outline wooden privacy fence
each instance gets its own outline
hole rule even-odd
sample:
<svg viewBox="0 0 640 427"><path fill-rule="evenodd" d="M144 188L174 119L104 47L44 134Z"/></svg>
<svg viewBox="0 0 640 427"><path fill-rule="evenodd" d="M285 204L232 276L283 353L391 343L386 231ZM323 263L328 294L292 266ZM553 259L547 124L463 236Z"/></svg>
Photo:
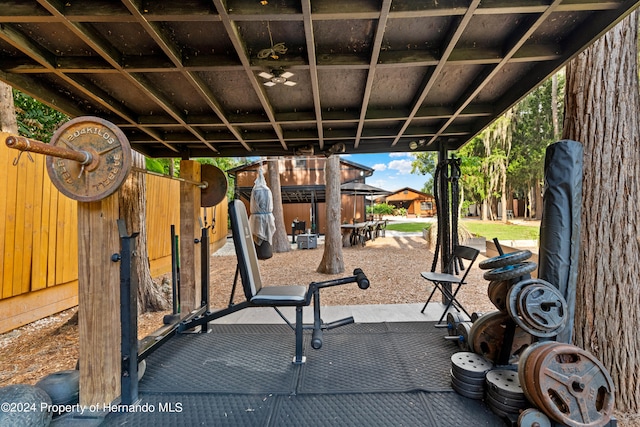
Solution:
<svg viewBox="0 0 640 427"><path fill-rule="evenodd" d="M78 263L77 202L64 196L53 186L46 171L45 156L33 155L33 163L24 154L15 167L13 163L18 153L1 144L0 152L0 334L7 331L74 306L78 304ZM173 223L179 233L180 200L179 181L152 175L147 175L147 220L148 250L151 273L154 277L171 271L171 250L170 227ZM227 234L227 203L224 201L215 207L202 209L202 217L210 225L215 218L216 222L210 236L212 252L224 244Z"/></svg>

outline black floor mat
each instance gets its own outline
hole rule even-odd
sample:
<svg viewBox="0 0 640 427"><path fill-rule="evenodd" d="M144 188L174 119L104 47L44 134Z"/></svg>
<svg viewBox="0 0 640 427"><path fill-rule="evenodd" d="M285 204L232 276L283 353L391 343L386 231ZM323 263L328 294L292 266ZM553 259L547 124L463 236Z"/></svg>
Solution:
<svg viewBox="0 0 640 427"><path fill-rule="evenodd" d="M452 391L449 374L450 356L458 350L455 345L443 339L444 330L435 328L433 322L423 323L355 324L325 332L323 346L319 351L310 348L310 333L305 334L304 344L307 360L304 365L292 365L295 340L294 332L287 325L213 325L209 334L182 335L171 339L147 359L147 371L139 386L141 403L155 410L126 413L110 413L104 425L153 426L320 426L500 426L505 424L481 402L465 398Z"/></svg>
<svg viewBox="0 0 640 427"><path fill-rule="evenodd" d="M257 328L222 328L229 332L220 332L216 327L214 332L207 334L180 335L170 340L147 359L147 370L139 386L140 393L162 393L167 392L194 393L281 393L288 394L294 392L298 367L292 363L295 342L294 335L289 328L281 328L278 324L266 329L263 325ZM262 334L255 331L262 330Z"/></svg>

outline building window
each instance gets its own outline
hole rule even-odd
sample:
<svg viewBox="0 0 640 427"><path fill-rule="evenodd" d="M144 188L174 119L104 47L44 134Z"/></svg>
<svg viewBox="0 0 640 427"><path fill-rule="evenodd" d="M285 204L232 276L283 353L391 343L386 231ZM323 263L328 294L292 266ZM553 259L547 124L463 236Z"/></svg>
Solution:
<svg viewBox="0 0 640 427"><path fill-rule="evenodd" d="M433 208L433 203L431 202L427 202L423 201L420 206L422 211L431 211Z"/></svg>
<svg viewBox="0 0 640 427"><path fill-rule="evenodd" d="M307 167L307 160L306 158L298 159L296 157L295 162L295 168L306 169Z"/></svg>

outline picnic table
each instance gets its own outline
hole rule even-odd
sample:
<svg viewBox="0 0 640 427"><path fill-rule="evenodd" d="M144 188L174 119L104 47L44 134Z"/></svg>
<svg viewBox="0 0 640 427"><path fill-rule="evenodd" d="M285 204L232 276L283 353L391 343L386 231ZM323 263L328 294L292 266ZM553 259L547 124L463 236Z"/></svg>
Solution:
<svg viewBox="0 0 640 427"><path fill-rule="evenodd" d="M343 232L343 246L347 247L359 244L363 246L365 245L367 240L374 240L380 236L384 237L387 223L385 219L380 221L369 221L350 224L342 224L341 228Z"/></svg>

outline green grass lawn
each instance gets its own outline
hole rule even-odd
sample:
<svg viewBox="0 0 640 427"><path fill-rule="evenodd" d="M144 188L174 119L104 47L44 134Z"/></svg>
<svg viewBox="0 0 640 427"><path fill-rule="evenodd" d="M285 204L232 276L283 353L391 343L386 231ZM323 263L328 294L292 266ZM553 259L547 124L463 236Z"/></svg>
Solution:
<svg viewBox="0 0 640 427"><path fill-rule="evenodd" d="M415 223L404 222L400 223L388 223L387 230L390 230L402 232L422 232L422 229L427 228L427 229L433 224L429 223L421 223L417 222Z"/></svg>
<svg viewBox="0 0 640 427"><path fill-rule="evenodd" d="M495 223L490 223L468 220L461 223L472 233L478 236L485 237L489 240L496 238L499 240L538 240L539 234L539 227L535 226Z"/></svg>
<svg viewBox="0 0 640 427"><path fill-rule="evenodd" d="M539 227L535 226L518 225L498 223L489 223L470 220L464 220L460 223L472 233L478 236L485 237L489 240L496 238L500 240L538 240L539 234ZM428 228L432 225L431 223L411 222L395 223L391 222L387 225L387 229L402 232L421 232L423 228Z"/></svg>

